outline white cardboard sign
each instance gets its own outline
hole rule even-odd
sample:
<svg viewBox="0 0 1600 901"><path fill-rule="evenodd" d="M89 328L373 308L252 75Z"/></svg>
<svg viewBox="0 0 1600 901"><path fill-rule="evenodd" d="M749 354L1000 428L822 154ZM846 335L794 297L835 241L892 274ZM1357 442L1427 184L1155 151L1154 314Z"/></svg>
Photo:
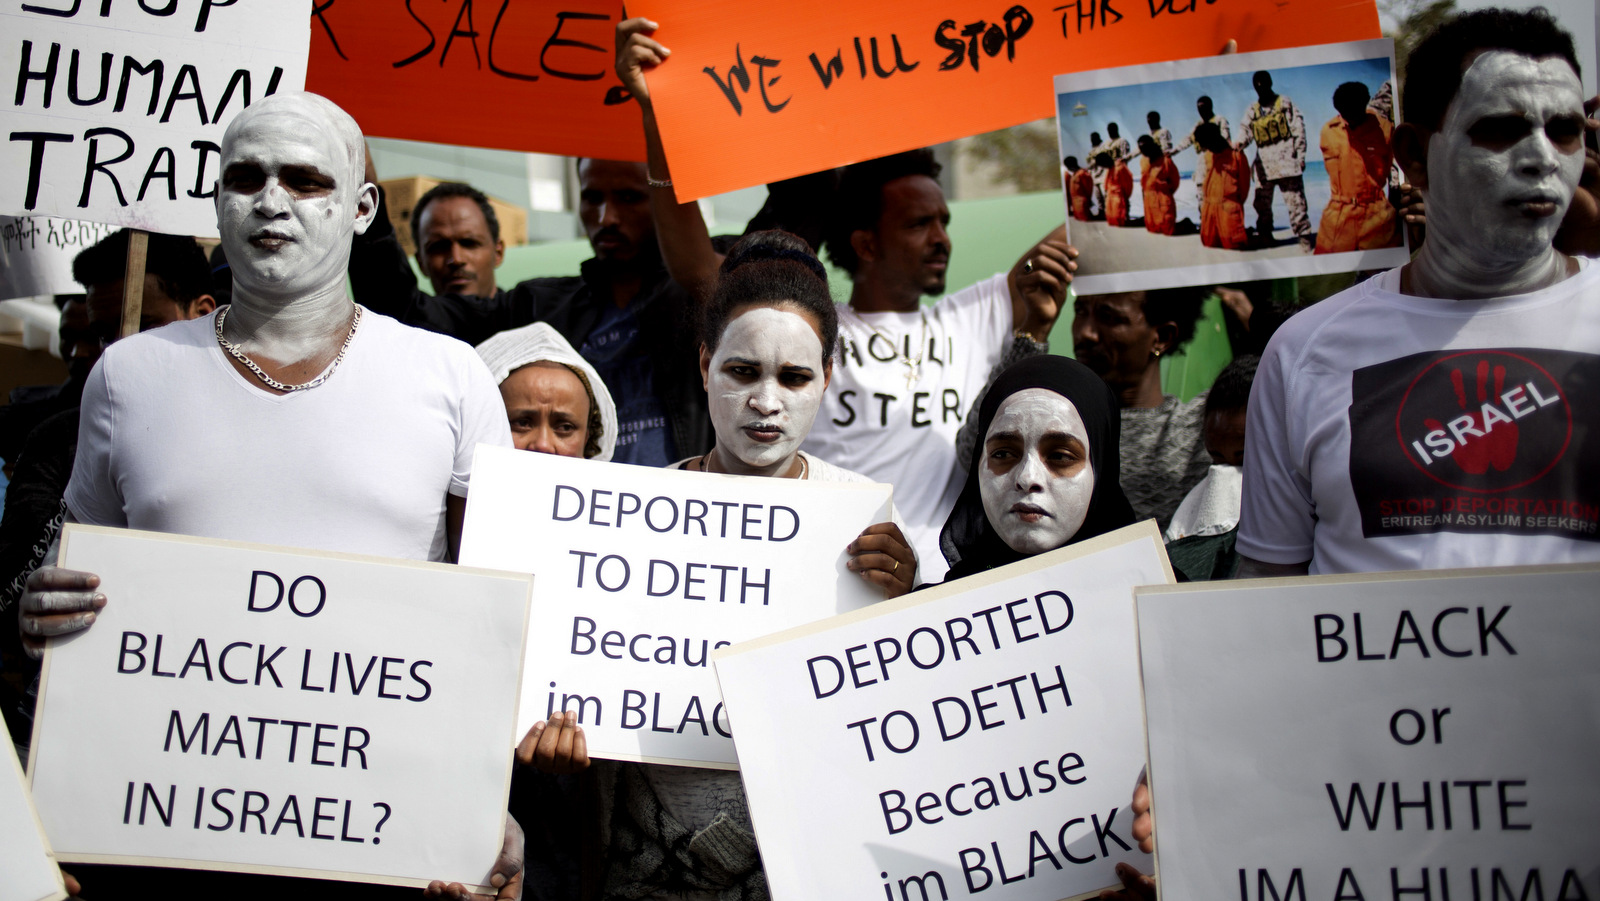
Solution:
<svg viewBox="0 0 1600 901"><path fill-rule="evenodd" d="M1130 837L1131 815L1126 808L1144 760L1132 591L1136 585L1171 582L1171 573L1154 523L1146 522L1053 552L821 623L729 648L713 655L735 730L743 778L768 880L777 901L850 898L947 899L976 895L1008 901L1046 901L1083 896L1117 883L1114 864L1125 860L1149 870L1149 859Z"/></svg>
<svg viewBox="0 0 1600 901"><path fill-rule="evenodd" d="M309 46L310 4L307 0L168 0L164 3L69 0L40 0L0 10L0 71L6 72L6 140L0 155L0 213L88 220L175 234L217 236L213 199L222 133L233 117L251 102L274 92L303 90Z"/></svg>
<svg viewBox="0 0 1600 901"><path fill-rule="evenodd" d="M61 565L98 573L109 602L90 629L50 644L44 666L29 775L42 820L60 859L96 863L142 863L422 886L434 878L483 885L500 849L512 761L513 723L531 584L528 577L430 564L70 525L61 542Z"/></svg>
<svg viewBox="0 0 1600 901"><path fill-rule="evenodd" d="M845 548L869 525L889 519L891 492L889 485L729 476L587 461L479 445L462 544L462 561L468 565L535 573L541 590L531 620L518 735L556 710L577 710L593 757L734 769L736 759L709 653L717 648L880 602L882 591L846 569Z"/></svg>
<svg viewBox="0 0 1600 901"><path fill-rule="evenodd" d="M85 289L72 277L72 263L77 254L111 234L116 228L100 223L66 220L47 217L22 217L0 216L0 299L71 293L81 293Z"/></svg>
<svg viewBox="0 0 1600 901"><path fill-rule="evenodd" d="M0 764L0 901L56 901L67 896L59 869L46 841L11 743L7 740L0 756L5 758Z"/></svg>
<svg viewBox="0 0 1600 901"><path fill-rule="evenodd" d="M1600 897L1600 788L1595 755L1600 738L1600 609L1595 592L1600 565L1266 580L1139 590L1138 609L1161 895L1166 901L1388 899L1590 899Z"/></svg>

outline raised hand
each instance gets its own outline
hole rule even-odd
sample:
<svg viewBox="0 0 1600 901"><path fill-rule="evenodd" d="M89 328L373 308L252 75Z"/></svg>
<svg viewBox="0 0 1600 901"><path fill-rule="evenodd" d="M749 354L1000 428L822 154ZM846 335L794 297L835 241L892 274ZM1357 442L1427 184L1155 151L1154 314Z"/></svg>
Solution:
<svg viewBox="0 0 1600 901"><path fill-rule="evenodd" d="M650 102L648 85L644 76L645 72L666 61L671 51L650 37L660 26L656 23L640 16L622 21L616 29L616 71L624 87L643 107L648 107Z"/></svg>
<svg viewBox="0 0 1600 901"><path fill-rule="evenodd" d="M553 774L571 774L581 772L590 766L585 736L578 722L578 714L575 710L553 715L548 722L536 722L515 750L518 763L533 766L540 771Z"/></svg>

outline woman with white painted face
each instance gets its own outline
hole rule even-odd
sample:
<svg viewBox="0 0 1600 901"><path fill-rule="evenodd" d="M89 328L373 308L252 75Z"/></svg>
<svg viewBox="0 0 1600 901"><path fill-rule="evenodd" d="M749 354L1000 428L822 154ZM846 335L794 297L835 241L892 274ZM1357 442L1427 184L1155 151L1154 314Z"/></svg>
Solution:
<svg viewBox="0 0 1600 901"><path fill-rule="evenodd" d="M984 436L974 450L966 484L941 534L941 545L951 566L946 582L1010 563L1132 524L1137 519L1119 484L1119 422L1117 401L1103 380L1086 366L1064 357L1047 355L1025 359L1005 370L991 386L979 410L978 434Z"/></svg>
<svg viewBox="0 0 1600 901"><path fill-rule="evenodd" d="M747 236L731 249L723 264L716 292L703 311L700 363L717 441L708 453L674 463L674 469L825 481L871 481L799 450L817 414L829 379L838 326L823 267L801 238L771 230ZM599 760L593 764L601 807L602 881L599 897L682 901L764 901L769 895L743 789L738 772ZM894 522L872 525L849 546L850 568L894 596L910 590L916 569L916 556Z"/></svg>
<svg viewBox="0 0 1600 901"><path fill-rule="evenodd" d="M703 311L700 365L717 441L708 453L674 463L674 469L830 481L873 481L800 450L821 405L832 371L833 348L837 345L838 321L823 267L803 240L785 231L764 231L748 235L732 248L723 263L716 293ZM893 597L906 593L915 584L916 556L895 522L869 526L849 547L849 568Z"/></svg>

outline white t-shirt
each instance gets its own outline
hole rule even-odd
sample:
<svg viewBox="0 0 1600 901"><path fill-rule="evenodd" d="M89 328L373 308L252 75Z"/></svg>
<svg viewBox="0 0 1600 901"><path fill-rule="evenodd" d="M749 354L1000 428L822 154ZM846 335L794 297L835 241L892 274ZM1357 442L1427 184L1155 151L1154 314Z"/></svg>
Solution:
<svg viewBox="0 0 1600 901"><path fill-rule="evenodd" d="M907 535L917 552L923 581L940 582L947 567L939 545L939 533L961 489L966 474L955 455L956 438L967 410L1009 345L1014 330L1011 301L1006 274L996 274L916 312L857 313L845 304L838 305L842 352L834 367L832 381L812 429L803 446L810 454L894 487L894 505L909 527ZM920 379L909 382L905 357L921 362Z"/></svg>
<svg viewBox="0 0 1600 901"><path fill-rule="evenodd" d="M1600 267L1583 260L1581 272L1544 291L1484 301L1430 299L1400 295L1396 268L1293 316L1269 342L1255 379L1248 412L1242 514L1237 548L1245 556L1280 565L1309 561L1312 574L1600 561L1600 324Z"/></svg>
<svg viewBox="0 0 1600 901"><path fill-rule="evenodd" d="M503 401L486 367L470 346L451 338L403 325L390 318L366 310L340 368L316 389L271 395L234 369L215 339L214 315L134 335L107 348L84 388L77 459L64 497L75 519L84 523L401 558L441 560L446 556L446 493L464 496L477 443L511 446Z"/></svg>

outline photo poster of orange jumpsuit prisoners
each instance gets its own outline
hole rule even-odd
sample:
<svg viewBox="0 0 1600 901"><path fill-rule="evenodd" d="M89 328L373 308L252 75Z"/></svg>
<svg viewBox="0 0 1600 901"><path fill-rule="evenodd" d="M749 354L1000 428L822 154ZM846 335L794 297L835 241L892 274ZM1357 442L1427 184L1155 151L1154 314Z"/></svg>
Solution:
<svg viewBox="0 0 1600 901"><path fill-rule="evenodd" d="M1383 39L1192 59L1060 75L1054 81L1069 240L1081 250L1074 286L1081 295L1388 268L1409 259L1398 202L1401 177L1389 144L1398 110L1392 41Z"/></svg>

